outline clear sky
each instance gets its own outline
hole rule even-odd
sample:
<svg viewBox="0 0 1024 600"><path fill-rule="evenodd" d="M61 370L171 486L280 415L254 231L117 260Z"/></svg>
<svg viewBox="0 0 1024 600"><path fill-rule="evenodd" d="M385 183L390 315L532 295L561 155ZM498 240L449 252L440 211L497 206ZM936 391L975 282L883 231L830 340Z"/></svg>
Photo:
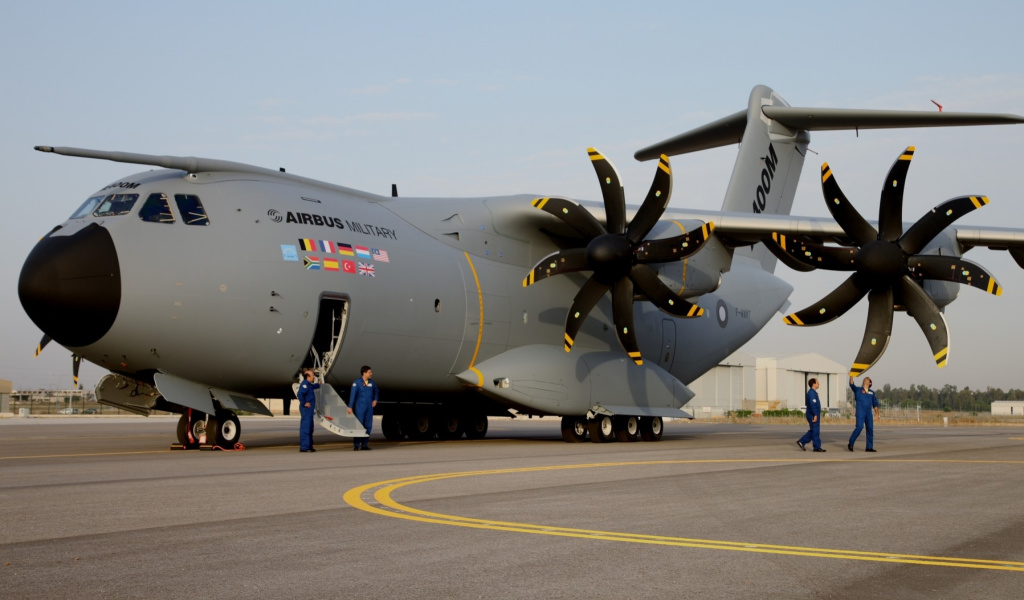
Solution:
<svg viewBox="0 0 1024 600"><path fill-rule="evenodd" d="M72 146L143 153L209 157L249 163L387 195L393 182L404 196L559 195L583 200L601 197L585 149L595 145L618 166L630 203L642 201L655 167L632 159L635 150L745 108L750 89L758 83L772 87L794 106L933 110L932 98L949 110L1024 114L1024 44L1020 36L1024 5L1014 2L637 2L577 1L459 2L217 2L68 2L0 0L0 161L4 214L0 222L0 378L13 380L15 387L71 387L71 353L53 343L38 359L31 356L41 333L23 313L16 291L21 264L39 237L70 215L91 192L142 167L42 154L33 145ZM827 216L816 178L821 161L829 162L848 196L866 218L875 219L882 178L904 146L918 147L907 184L903 218L913 220L946 199L965 194L987 194L992 203L960 222L1024 228L1024 194L1020 185L1024 126L994 127L814 133L794 207L796 215ZM1006 253L975 249L966 257L987 267L1006 289L999 299L966 287L946 312L952 339L949 367L936 369L923 336L911 318L897 313L890 349L870 373L877 384L1024 388L1019 342L1024 336L1024 274ZM787 328L777 319L743 350L753 353L814 351L848 366L859 347L866 315L866 300L840 320L818 328ZM719 208L736 153L736 146L673 158L673 207ZM793 272L779 265L777 273L795 286L792 309L802 309L839 285L845 274ZM84 386L93 387L103 371L89 365L82 370Z"/></svg>

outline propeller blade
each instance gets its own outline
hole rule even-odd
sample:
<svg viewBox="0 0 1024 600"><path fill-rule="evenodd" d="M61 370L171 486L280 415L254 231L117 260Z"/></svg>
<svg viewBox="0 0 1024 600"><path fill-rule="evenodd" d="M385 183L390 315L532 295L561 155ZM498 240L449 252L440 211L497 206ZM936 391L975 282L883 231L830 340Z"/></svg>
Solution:
<svg viewBox="0 0 1024 600"><path fill-rule="evenodd" d="M997 296L1002 295L1002 288L991 274L979 265L959 257L954 257L935 255L915 255L908 258L908 268L912 279L916 281L926 279L948 281L972 286Z"/></svg>
<svg viewBox="0 0 1024 600"><path fill-rule="evenodd" d="M868 317L862 344L849 373L851 377L857 377L874 365L884 352L891 335L893 315L894 295L891 286L881 290L872 290L869 296L869 304Z"/></svg>
<svg viewBox="0 0 1024 600"><path fill-rule="evenodd" d="M779 260L791 269L802 272L809 272L815 270L815 267L806 264L796 259L779 244L778 241L770 241L766 238L763 242L766 248ZM773 240L777 234L773 232Z"/></svg>
<svg viewBox="0 0 1024 600"><path fill-rule="evenodd" d="M830 322L845 313L864 297L869 292L869 288L860 284L856 273L853 273L846 281L825 297L818 302L802 310L784 317L783 322L788 325L807 326L815 326Z"/></svg>
<svg viewBox="0 0 1024 600"><path fill-rule="evenodd" d="M605 206L608 233L621 234L625 233L625 203L624 192L616 169L596 148L588 148L588 153L599 179Z"/></svg>
<svg viewBox="0 0 1024 600"><path fill-rule="evenodd" d="M902 233L902 209L905 181L909 166L914 154L915 148L912 146L907 148L897 159L892 166L883 185L880 199L879 218L879 239L887 241L895 241L899 239Z"/></svg>
<svg viewBox="0 0 1024 600"><path fill-rule="evenodd" d="M681 260L697 252L710 238L715 226L713 222L708 222L692 232L669 238L645 241L635 249L635 256L638 262L646 264L653 263L663 263Z"/></svg>
<svg viewBox="0 0 1024 600"><path fill-rule="evenodd" d="M595 219L591 213L576 203L563 198L550 197L548 198L537 198L532 201L532 206L556 216L579 233L588 240L607 233L602 225Z"/></svg>
<svg viewBox="0 0 1024 600"><path fill-rule="evenodd" d="M44 334L40 341L37 345L34 356L37 357L48 344L52 339L48 334Z"/></svg>
<svg viewBox="0 0 1024 600"><path fill-rule="evenodd" d="M589 269L587 261L585 248L572 248L553 253L542 259L523 281L523 287L527 287L541 280L554 275L580 271Z"/></svg>
<svg viewBox="0 0 1024 600"><path fill-rule="evenodd" d="M902 249L908 254L917 254L940 232L960 217L989 203L989 199L984 196L964 196L949 200L933 208L931 212L923 216L906 231L898 242Z"/></svg>
<svg viewBox="0 0 1024 600"><path fill-rule="evenodd" d="M909 277L905 276L898 283L902 303L906 306L908 311L915 319L927 339L937 366L941 368L946 366L949 350L949 336L947 324L944 316L926 292Z"/></svg>
<svg viewBox="0 0 1024 600"><path fill-rule="evenodd" d="M820 268L828 270L849 271L855 269L854 260L858 252L858 248L835 246L828 246L811 242L800 238L796 238L773 232L771 242L765 239L764 243L770 248L773 244L783 251L792 260L812 268Z"/></svg>
<svg viewBox="0 0 1024 600"><path fill-rule="evenodd" d="M571 350L576 336L590 311L612 286L601 283L591 276L577 294L572 305L569 310L566 321L564 341L564 348L567 353Z"/></svg>
<svg viewBox="0 0 1024 600"><path fill-rule="evenodd" d="M626 235L630 242L635 245L644 239L661 217L668 205L671 196L672 186L671 169L667 155L661 155L652 185L646 198L637 213L627 227Z"/></svg>
<svg viewBox="0 0 1024 600"><path fill-rule="evenodd" d="M866 221L852 205L841 190L828 164L824 162L821 168L822 182L822 192L828 208L836 221L857 246L863 247L867 243L878 239L877 231Z"/></svg>
<svg viewBox="0 0 1024 600"><path fill-rule="evenodd" d="M79 371L81 363L81 356L73 353L72 357L73 365L72 364L73 376L73 383L75 389L82 389L82 387L79 383Z"/></svg>
<svg viewBox="0 0 1024 600"><path fill-rule="evenodd" d="M621 345L636 365L642 365L643 361L638 346L634 329L633 306L633 283L631 279L624 277L615 282L612 292L613 310L613 320L616 328L616 332Z"/></svg>
<svg viewBox="0 0 1024 600"><path fill-rule="evenodd" d="M634 265L629 276L646 298L661 310L674 316L686 318L701 316L705 312L703 308L691 303L675 293L661 281L657 274L652 268L645 265Z"/></svg>

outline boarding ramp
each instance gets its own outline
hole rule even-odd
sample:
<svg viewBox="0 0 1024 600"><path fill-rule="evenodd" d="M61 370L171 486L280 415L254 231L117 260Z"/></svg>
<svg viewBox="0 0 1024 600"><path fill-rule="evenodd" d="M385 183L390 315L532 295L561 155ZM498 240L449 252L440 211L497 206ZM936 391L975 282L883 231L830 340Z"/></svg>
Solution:
<svg viewBox="0 0 1024 600"><path fill-rule="evenodd" d="M354 415L348 413L348 407L346 403L330 384L322 383L320 388L316 390L317 402L314 414L315 418L320 425L329 431L343 437L351 437L355 438L368 437L365 429ZM297 398L299 384L295 383L293 387L293 392Z"/></svg>

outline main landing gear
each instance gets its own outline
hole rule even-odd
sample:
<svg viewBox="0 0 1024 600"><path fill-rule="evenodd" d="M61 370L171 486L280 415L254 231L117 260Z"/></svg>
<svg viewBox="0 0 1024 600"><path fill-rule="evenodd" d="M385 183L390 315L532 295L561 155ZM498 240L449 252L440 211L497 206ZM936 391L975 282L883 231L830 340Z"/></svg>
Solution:
<svg viewBox="0 0 1024 600"><path fill-rule="evenodd" d="M386 414L382 417L381 428L385 438L391 441L398 441L407 437L411 440L422 441L437 438L444 440L458 440L464 435L469 439L483 439L488 431L488 419L486 415L461 412L424 412L416 414L399 416L394 414Z"/></svg>
<svg viewBox="0 0 1024 600"><path fill-rule="evenodd" d="M572 443L584 442L589 437L592 442L603 443L615 440L622 442L630 442L639 440L648 441L658 441L662 438L663 420L659 417L615 416L597 415L591 419L580 416L562 416L561 428L563 440Z"/></svg>

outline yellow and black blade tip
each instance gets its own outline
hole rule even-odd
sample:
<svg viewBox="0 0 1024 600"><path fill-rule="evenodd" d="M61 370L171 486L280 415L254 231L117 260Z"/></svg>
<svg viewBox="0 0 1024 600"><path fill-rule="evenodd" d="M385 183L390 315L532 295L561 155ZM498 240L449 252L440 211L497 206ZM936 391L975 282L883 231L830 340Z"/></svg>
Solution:
<svg viewBox="0 0 1024 600"><path fill-rule="evenodd" d="M34 356L38 357L42 351L48 344L53 339L48 335L44 334L40 341L37 345Z"/></svg>

